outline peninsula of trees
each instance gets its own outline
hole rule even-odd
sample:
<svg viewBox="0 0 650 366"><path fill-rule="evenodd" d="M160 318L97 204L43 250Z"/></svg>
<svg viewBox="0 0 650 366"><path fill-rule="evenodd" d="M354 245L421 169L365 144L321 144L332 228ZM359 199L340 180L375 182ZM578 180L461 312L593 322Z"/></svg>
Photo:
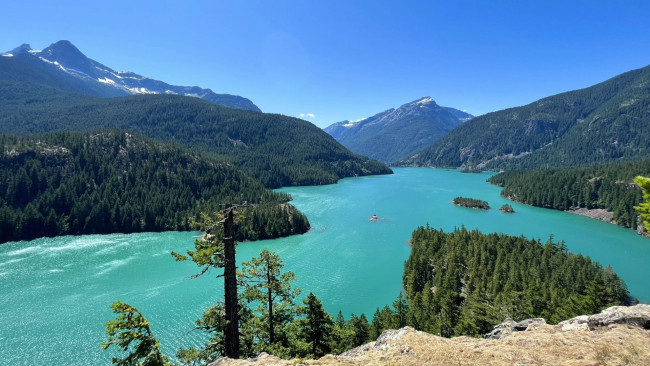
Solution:
<svg viewBox="0 0 650 366"><path fill-rule="evenodd" d="M252 205L243 211L244 220L238 223L237 240L271 238L306 232L310 228L307 218L287 202L292 198L288 195L271 191L230 164L202 156L175 145L166 144L123 131L112 130L93 133L55 133L38 136L0 136L0 242L50 236L101 233L182 230L193 229L192 222L199 220L199 212L215 212L224 203L245 201Z"/></svg>

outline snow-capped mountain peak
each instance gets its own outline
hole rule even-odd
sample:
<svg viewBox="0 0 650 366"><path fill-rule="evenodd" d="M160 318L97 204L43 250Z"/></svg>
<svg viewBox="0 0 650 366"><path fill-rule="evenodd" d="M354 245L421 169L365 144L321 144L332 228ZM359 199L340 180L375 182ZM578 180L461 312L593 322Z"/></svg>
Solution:
<svg viewBox="0 0 650 366"><path fill-rule="evenodd" d="M238 96L226 94L217 94L208 89L192 86L178 86L169 84L127 71L116 71L102 64L87 57L75 46L69 40L61 40L40 51L35 51L26 43L2 55L8 57L23 54L31 55L45 64L55 67L56 72L64 72L66 76L80 79L85 83L90 84L98 96L114 96L138 94L175 94L200 98L227 107L249 110L260 111L249 99Z"/></svg>
<svg viewBox="0 0 650 366"><path fill-rule="evenodd" d="M332 124L323 130L354 152L386 162L397 161L410 156L419 150L427 147L455 127L473 116L453 108L439 106L432 97L426 96L419 99L385 111L359 121L345 121Z"/></svg>

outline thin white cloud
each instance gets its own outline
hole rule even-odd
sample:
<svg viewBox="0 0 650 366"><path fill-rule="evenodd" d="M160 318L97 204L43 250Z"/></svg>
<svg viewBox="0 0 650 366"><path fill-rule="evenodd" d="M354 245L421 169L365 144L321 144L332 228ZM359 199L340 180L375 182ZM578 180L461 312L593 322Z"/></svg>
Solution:
<svg viewBox="0 0 650 366"><path fill-rule="evenodd" d="M300 115L299 116L303 118L307 117L308 118L313 118L311 119L315 118L315 114L311 113L300 113Z"/></svg>

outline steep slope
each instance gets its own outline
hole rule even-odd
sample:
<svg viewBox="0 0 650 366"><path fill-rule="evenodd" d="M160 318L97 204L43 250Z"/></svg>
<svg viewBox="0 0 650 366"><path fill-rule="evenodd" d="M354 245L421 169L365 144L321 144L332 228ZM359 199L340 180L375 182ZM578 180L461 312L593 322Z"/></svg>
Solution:
<svg viewBox="0 0 650 366"><path fill-rule="evenodd" d="M210 90L194 86L175 86L130 72L116 71L102 64L87 57L69 41L61 40L40 51L32 50L28 44L24 44L11 51L2 54L2 62L0 69L7 69L0 72L3 78L10 78L17 81L39 82L63 90L104 97L123 96L137 94L176 94L197 97L226 107L257 111L261 111L249 99L238 96L226 94L217 94Z"/></svg>
<svg viewBox="0 0 650 366"><path fill-rule="evenodd" d="M219 210L220 204L232 202L254 204L244 221L240 223L242 239L270 238L305 232L309 229L309 223L303 215L286 203L290 199L289 195L272 192L231 165L199 155L172 144L165 144L123 131L112 130L95 133L61 133L33 136L0 136L0 242L29 239L45 236L124 232L190 230L199 213Z"/></svg>
<svg viewBox="0 0 650 366"><path fill-rule="evenodd" d="M492 169L567 167L645 158L650 156L650 70L650 66L622 74L599 84L583 89L568 92L545 98L525 106L507 109L477 117L455 129L430 147L405 160L402 165L453 167L482 167Z"/></svg>
<svg viewBox="0 0 650 366"><path fill-rule="evenodd" d="M11 134L42 133L56 131L90 131L102 128L118 128L140 133L159 140L175 142L199 152L208 153L231 162L262 182L265 186L273 188L292 185L334 184L340 178L352 176L391 173L390 169L381 163L353 154L311 123L292 117L226 108L195 98L172 95L143 95L118 98L102 98L69 94L39 85L0 80L0 107L4 113L0 117L0 133Z"/></svg>
<svg viewBox="0 0 650 366"><path fill-rule="evenodd" d="M633 180L637 175L650 176L650 158L639 161L566 169L514 170L500 173L489 178L488 182L503 187L501 193L503 197L534 206L581 213L591 217L593 213L600 219L633 229L640 233L644 231L638 214L634 207L643 202L641 189Z"/></svg>
<svg viewBox="0 0 650 366"><path fill-rule="evenodd" d="M430 145L457 126L473 117L469 114L452 108L438 106L431 97L424 97L418 100L403 105L396 109L388 110L357 122L343 121L328 126L324 130L353 152L385 162L393 162L409 157L414 153Z"/></svg>

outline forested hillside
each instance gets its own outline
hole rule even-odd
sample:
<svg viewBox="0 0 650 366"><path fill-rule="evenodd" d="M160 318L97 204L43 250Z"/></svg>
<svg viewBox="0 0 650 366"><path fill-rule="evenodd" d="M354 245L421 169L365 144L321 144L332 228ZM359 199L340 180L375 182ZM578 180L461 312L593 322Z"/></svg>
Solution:
<svg viewBox="0 0 650 366"><path fill-rule="evenodd" d="M287 203L291 196L272 192L230 164L207 158L174 145L161 143L127 132L113 130L94 133L55 133L39 136L0 136L0 242L58 235L77 234L179 230L190 230L200 212L213 212L220 209L219 205L227 202L256 204L254 208L244 211L245 219L239 225L239 240L271 238L305 232L310 228L306 217Z"/></svg>
<svg viewBox="0 0 650 366"><path fill-rule="evenodd" d="M593 313L613 304L627 304L630 300L625 284L610 268L602 268L587 257L569 253L562 242L532 240L501 234L487 234L462 228L449 233L427 227L420 227L413 232L411 254L406 262L403 280L409 304L409 324L419 329L443 336L464 335L480 335L491 331L493 326L502 322L504 318L520 319L542 317L553 323L579 315Z"/></svg>
<svg viewBox="0 0 650 366"><path fill-rule="evenodd" d="M612 164L573 169L549 169L529 171L514 171L504 172L487 179L490 183L504 187L501 195L509 199L539 207L566 210L583 207L588 209L599 208L606 209L613 212L613 219L620 226L636 229L638 222L638 213L633 208L642 201L642 193L638 186L633 182L633 178L639 175L650 176L650 159L638 162L619 164Z"/></svg>
<svg viewBox="0 0 650 366"><path fill-rule="evenodd" d="M430 147L403 161L402 165L449 167L477 167L491 169L523 169L571 167L647 158L650 152L650 66L625 73L593 86L548 97L525 106L508 109L476 117L454 129Z"/></svg>
<svg viewBox="0 0 650 366"><path fill-rule="evenodd" d="M195 151L206 153L232 163L270 188L294 185L310 185L334 183L343 177L391 173L390 169L382 163L351 153L323 131L308 122L291 117L225 108L196 98L170 95L146 95L115 98L100 98L68 94L40 85L5 80L0 82L0 107L4 111L0 117L0 133L9 134L42 133L56 131L91 131L100 128L118 128L140 133L152 138L178 143Z"/></svg>

